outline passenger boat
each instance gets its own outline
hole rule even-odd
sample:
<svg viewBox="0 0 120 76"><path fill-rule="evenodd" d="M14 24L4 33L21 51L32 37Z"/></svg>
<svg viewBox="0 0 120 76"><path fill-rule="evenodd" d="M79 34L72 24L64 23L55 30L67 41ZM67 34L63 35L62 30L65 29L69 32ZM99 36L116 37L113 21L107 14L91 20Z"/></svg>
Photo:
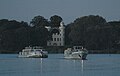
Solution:
<svg viewBox="0 0 120 76"><path fill-rule="evenodd" d="M30 47L25 47L25 49L23 49L21 53L20 51L18 57L22 57L25 58L23 57L28 58L47 58L48 56L48 52L44 49L43 48L38 46L32 47L28 46Z"/></svg>
<svg viewBox="0 0 120 76"><path fill-rule="evenodd" d="M64 58L69 59L78 59L85 60L88 54L88 50L84 48L82 47L84 46L73 46L73 48L67 48L64 52Z"/></svg>

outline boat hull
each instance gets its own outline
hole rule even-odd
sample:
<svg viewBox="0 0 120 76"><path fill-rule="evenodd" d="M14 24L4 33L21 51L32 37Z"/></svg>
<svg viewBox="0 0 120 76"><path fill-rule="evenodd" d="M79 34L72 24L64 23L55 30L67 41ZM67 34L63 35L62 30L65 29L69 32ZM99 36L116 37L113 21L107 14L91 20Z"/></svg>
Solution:
<svg viewBox="0 0 120 76"><path fill-rule="evenodd" d="M26 56L22 55L17 56L20 58L48 58L48 55L28 55Z"/></svg>
<svg viewBox="0 0 120 76"><path fill-rule="evenodd" d="M42 51L43 52L37 51L33 52L19 52L19 53L18 57L23 58L48 58L48 54L45 50L44 52Z"/></svg>
<svg viewBox="0 0 120 76"><path fill-rule="evenodd" d="M66 54L65 53L64 58L69 59L77 59L86 60L86 59L88 52L86 51L87 52L83 51L78 51L80 52L73 52L70 54Z"/></svg>
<svg viewBox="0 0 120 76"><path fill-rule="evenodd" d="M79 54L75 55L71 54L71 55L66 56L63 58L70 59L77 59L86 60L87 54Z"/></svg>
<svg viewBox="0 0 120 76"><path fill-rule="evenodd" d="M39 55L35 55L33 56L29 56L29 58L48 58L48 55L41 55L43 56Z"/></svg>

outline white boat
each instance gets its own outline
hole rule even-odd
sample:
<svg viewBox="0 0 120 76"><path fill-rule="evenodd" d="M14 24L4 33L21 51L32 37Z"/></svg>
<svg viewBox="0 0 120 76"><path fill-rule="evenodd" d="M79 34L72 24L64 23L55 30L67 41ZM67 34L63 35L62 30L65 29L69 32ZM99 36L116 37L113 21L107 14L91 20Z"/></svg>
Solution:
<svg viewBox="0 0 120 76"><path fill-rule="evenodd" d="M64 52L64 58L69 59L79 59L83 60L86 59L88 52L89 51L84 48L82 47L84 46L73 46L73 48L67 48Z"/></svg>
<svg viewBox="0 0 120 76"><path fill-rule="evenodd" d="M18 58L19 57L32 58L47 58L48 56L48 52L46 51L41 47L35 46L36 47L32 47L28 46L30 47L24 47L26 48L21 51L23 52L19 52Z"/></svg>

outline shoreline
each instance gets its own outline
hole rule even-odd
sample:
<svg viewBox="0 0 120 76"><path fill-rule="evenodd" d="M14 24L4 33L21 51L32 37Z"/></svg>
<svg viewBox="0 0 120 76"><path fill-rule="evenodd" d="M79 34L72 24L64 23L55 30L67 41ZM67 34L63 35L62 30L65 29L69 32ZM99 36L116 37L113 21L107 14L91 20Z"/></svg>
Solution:
<svg viewBox="0 0 120 76"><path fill-rule="evenodd" d="M88 50L88 54L120 54L120 50ZM60 50L56 51L52 50L48 50L48 53L51 54L64 54L64 53L63 49L62 51ZM8 51L0 51L0 54L18 54L20 52Z"/></svg>
<svg viewBox="0 0 120 76"><path fill-rule="evenodd" d="M99 50L100 49L96 50L89 50L88 48L88 53L91 54L120 54L120 50L116 49L111 49ZM67 48L64 46L58 46L60 47L54 46L48 46L43 48L47 50L45 51L48 51L49 54L57 54L64 53L64 50ZM21 51L23 50L0 50L0 54L17 54Z"/></svg>

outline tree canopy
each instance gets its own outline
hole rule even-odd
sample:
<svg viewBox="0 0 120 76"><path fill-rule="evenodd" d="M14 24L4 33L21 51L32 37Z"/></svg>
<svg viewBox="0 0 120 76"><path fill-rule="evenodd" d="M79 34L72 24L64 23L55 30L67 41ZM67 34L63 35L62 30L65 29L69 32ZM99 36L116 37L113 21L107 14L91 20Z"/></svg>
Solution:
<svg viewBox="0 0 120 76"><path fill-rule="evenodd" d="M70 40L65 43L70 43L66 45L81 45L88 48L89 49L97 49L101 50L106 49L119 49L118 45L119 47L120 45L119 43L120 39L120 30L119 32L120 28L120 21L110 22L106 22L106 21L103 17L96 15L98 16L90 15L89 16L85 16L80 18L78 18L72 23L68 25L66 30L67 30L66 38L67 37L68 39L66 40Z"/></svg>
<svg viewBox="0 0 120 76"><path fill-rule="evenodd" d="M59 27L60 25L60 21L61 23L63 19L59 16L57 15L55 15L50 18L50 23L52 27Z"/></svg>
<svg viewBox="0 0 120 76"><path fill-rule="evenodd" d="M42 16L35 16L30 23L35 27L37 27L48 26L49 24L48 20L46 19Z"/></svg>
<svg viewBox="0 0 120 76"><path fill-rule="evenodd" d="M65 47L68 46L81 45L91 50L102 50L109 49L120 50L120 21L114 21L108 22L102 17L98 15L91 15L87 16L84 16L76 19L71 23L66 25L65 32ZM22 21L20 22L15 20L1 19L0 22L0 53L9 52L17 52L23 49L24 47L29 46L47 46L47 40L51 39L50 33L48 31L45 27L46 26L56 27L60 26L60 22L63 20L60 16L56 15L50 17L50 21L49 21L42 16L38 15L33 18L30 23L34 26L30 26L27 22ZM120 51L116 51L114 52L119 52L120 54ZM56 32L56 30L52 31L55 32Z"/></svg>
<svg viewBox="0 0 120 76"><path fill-rule="evenodd" d="M8 51L13 52L17 52L27 46L46 46L47 41L48 37L48 32L46 28L44 27L36 27L38 26L37 24L35 28L34 26L34 28L28 25L27 22L22 21L20 22L19 22L15 20L10 20L10 21L6 19L2 19L1 21L0 19L0 52L10 52ZM2 51L2 50L6 50L7 51Z"/></svg>

